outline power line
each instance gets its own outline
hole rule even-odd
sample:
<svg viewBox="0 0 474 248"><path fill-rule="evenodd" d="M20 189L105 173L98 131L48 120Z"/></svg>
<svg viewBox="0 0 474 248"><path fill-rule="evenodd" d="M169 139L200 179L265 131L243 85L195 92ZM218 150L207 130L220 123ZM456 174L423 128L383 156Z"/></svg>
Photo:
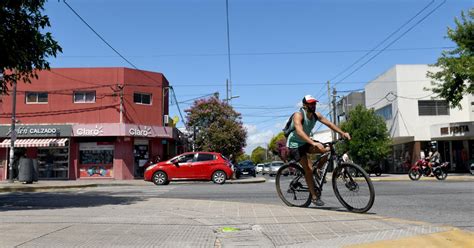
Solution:
<svg viewBox="0 0 474 248"><path fill-rule="evenodd" d="M332 81L336 78L344 73L351 68L356 64L363 59L388 40L403 28L414 19L418 16L430 6L434 3L434 0L432 0L432 1L419 11L412 17L390 34L383 40L381 41L372 49L368 51L362 56L354 62L349 66L344 69L344 70L337 74L328 81ZM384 50L380 50L381 53Z"/></svg>
<svg viewBox="0 0 474 248"><path fill-rule="evenodd" d="M382 49L354 49L350 50L334 50L300 51L262 52L254 52L234 53L230 53L231 56L254 56L277 55L296 55L319 54L330 54L353 53L358 53L372 51L379 51ZM127 57L138 58L148 58L171 57L215 57L228 56L228 53L204 53L200 54L198 53L196 54L167 54L145 55L127 55ZM399 48L387 49L384 51L412 51L450 49L456 48L451 46L440 46L438 47L425 47L403 48ZM114 58L119 57L114 55L72 55L68 56L64 55L59 58Z"/></svg>
<svg viewBox="0 0 474 248"><path fill-rule="evenodd" d="M153 78L149 76L132 63L121 54L113 47L96 31L72 8L68 3L64 0L64 2L73 13L92 31L108 46L118 55L125 61L134 68L141 73L146 77L157 83L163 88L163 84L159 82L158 82ZM181 118L183 118L180 108L179 109L179 104L176 98L173 87L172 86L168 86L173 92L174 98ZM183 123L186 128L186 125L183 119ZM145 85L148 87L153 87L151 86Z"/></svg>
<svg viewBox="0 0 474 248"><path fill-rule="evenodd" d="M411 18L403 24L382 41L378 43L375 47L358 59L348 67L329 80L327 81L331 81L344 73L355 65L376 49L382 44L389 40L392 36L398 32L409 23L417 17L423 12L430 6L434 3L434 0L432 0L432 1L419 11ZM387 46L381 50L374 56L361 66L360 66L355 70L341 80L332 86L334 87L342 81L353 74L363 66L366 64L385 50L395 42L397 41L407 33L419 23L417 23L409 29L400 36L393 42L392 42ZM420 19L423 20L433 12L433 11L427 14L424 18ZM435 10L440 7L437 7L433 10ZM320 97L325 95L326 94L322 94ZM441 5L445 3L443 1L443 3Z"/></svg>
<svg viewBox="0 0 474 248"><path fill-rule="evenodd" d="M431 11L418 21L394 40L391 42L381 50L374 55L365 62L359 66L349 74L342 79L333 86L335 86L336 85L347 78L352 75L363 67L384 51L385 49L389 47L393 44L399 40L406 34L427 18L438 9L447 1L445 0L440 4L438 5Z"/></svg>
<svg viewBox="0 0 474 248"><path fill-rule="evenodd" d="M180 109L177 98L176 99L176 95L174 90L171 86L170 89L173 92L173 96L175 100L177 108L178 108L178 113L179 111L180 116L185 128L187 128L186 124Z"/></svg>

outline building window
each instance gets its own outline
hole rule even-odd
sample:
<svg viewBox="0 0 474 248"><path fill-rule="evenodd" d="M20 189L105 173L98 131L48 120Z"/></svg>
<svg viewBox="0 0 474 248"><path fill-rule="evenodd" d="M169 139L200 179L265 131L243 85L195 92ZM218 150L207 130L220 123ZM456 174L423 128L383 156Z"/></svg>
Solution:
<svg viewBox="0 0 474 248"><path fill-rule="evenodd" d="M375 111L376 114L379 115L385 119L383 120L388 120L392 119L392 104L389 104Z"/></svg>
<svg viewBox="0 0 474 248"><path fill-rule="evenodd" d="M26 96L26 103L29 104L33 104L38 103L42 104L44 103L48 103L48 93L46 92L27 92L25 96Z"/></svg>
<svg viewBox="0 0 474 248"><path fill-rule="evenodd" d="M74 103L95 103L96 97L96 92L94 91L89 91L87 92L74 92Z"/></svg>
<svg viewBox="0 0 474 248"><path fill-rule="evenodd" d="M151 105L151 94L141 93L134 93L134 103L147 105Z"/></svg>
<svg viewBox="0 0 474 248"><path fill-rule="evenodd" d="M419 116L430 116L445 115L449 115L449 107L448 103L444 100L419 100L418 103Z"/></svg>

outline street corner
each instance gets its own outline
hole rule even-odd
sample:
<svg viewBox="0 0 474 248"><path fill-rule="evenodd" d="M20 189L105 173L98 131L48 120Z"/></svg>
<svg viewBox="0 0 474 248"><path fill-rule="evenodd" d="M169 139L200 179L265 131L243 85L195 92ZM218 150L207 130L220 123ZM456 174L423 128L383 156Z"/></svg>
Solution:
<svg viewBox="0 0 474 248"><path fill-rule="evenodd" d="M265 183L266 181L267 180L263 177L252 177L250 178L232 179L229 180L225 183L234 184L242 184L259 183Z"/></svg>
<svg viewBox="0 0 474 248"><path fill-rule="evenodd" d="M387 240L364 244L350 245L344 247L351 248L375 248L382 247L387 248L410 247L438 247L442 248L449 247L474 247L474 233L465 230L461 230L457 228L451 228L451 230L440 232L410 237L403 238L394 240Z"/></svg>

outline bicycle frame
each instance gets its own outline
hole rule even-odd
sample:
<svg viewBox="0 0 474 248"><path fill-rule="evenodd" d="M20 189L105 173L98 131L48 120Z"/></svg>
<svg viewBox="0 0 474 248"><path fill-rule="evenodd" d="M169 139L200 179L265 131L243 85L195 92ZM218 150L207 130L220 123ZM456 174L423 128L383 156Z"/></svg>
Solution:
<svg viewBox="0 0 474 248"><path fill-rule="evenodd" d="M334 170L338 167L339 163L339 159L335 151L334 146L330 143L322 143L324 144L328 144L330 148L330 151L325 153L312 164L312 176L315 187L315 189L321 192L323 191L323 187L324 181L328 172L329 165L333 163L333 170ZM322 176L318 179L314 176L314 172L317 168L317 166L322 159L328 157L329 157L324 166L323 167L323 176ZM292 183L299 180L302 176L299 176L292 180ZM304 190L301 191L309 191L309 188L305 187L300 187ZM294 162L297 164L301 167L303 166L298 162Z"/></svg>

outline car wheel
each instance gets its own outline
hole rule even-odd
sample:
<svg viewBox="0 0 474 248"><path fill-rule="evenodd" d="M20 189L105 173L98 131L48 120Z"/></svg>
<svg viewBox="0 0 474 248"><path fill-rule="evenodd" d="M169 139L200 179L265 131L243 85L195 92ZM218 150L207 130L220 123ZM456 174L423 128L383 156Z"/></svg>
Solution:
<svg viewBox="0 0 474 248"><path fill-rule="evenodd" d="M153 174L152 180L155 185L165 185L169 184L169 179L168 181L167 174L164 172L162 171L158 171Z"/></svg>
<svg viewBox="0 0 474 248"><path fill-rule="evenodd" d="M217 184L224 184L226 180L226 176L225 172L221 171L215 171L212 175L212 181Z"/></svg>

